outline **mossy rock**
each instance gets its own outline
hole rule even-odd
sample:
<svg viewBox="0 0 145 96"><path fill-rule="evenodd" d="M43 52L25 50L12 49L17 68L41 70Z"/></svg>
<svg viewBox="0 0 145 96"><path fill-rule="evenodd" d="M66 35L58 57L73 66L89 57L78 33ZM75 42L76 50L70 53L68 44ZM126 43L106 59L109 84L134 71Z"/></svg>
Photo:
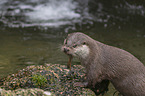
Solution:
<svg viewBox="0 0 145 96"><path fill-rule="evenodd" d="M8 90L14 90L20 88L40 88L47 91L51 91L50 92L55 94L56 95L67 95L69 94L71 96L76 95L80 96L81 95L85 96L84 95L90 96L88 95L95 96L95 94L90 90L85 88L75 87L72 85L76 82L78 82L84 80L85 76L85 72L83 67L80 65L74 65L71 72L67 69L65 65L53 64L45 64L47 65L33 66L29 66L26 68L22 70L21 70L15 74L12 74L0 80L0 87L5 89Z"/></svg>

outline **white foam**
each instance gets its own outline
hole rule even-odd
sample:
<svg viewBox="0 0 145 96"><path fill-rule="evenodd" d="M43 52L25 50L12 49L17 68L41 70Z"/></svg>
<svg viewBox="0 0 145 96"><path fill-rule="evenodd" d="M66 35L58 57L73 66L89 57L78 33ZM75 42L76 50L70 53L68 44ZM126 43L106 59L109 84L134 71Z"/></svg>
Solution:
<svg viewBox="0 0 145 96"><path fill-rule="evenodd" d="M76 2L72 2L72 0L51 0L46 4L36 5L38 6L34 7L32 12L29 12L24 15L28 16L30 19L31 20L36 21L40 21L44 20L44 21L48 20L48 21L52 20L55 21L63 19L67 19L78 18L80 17L80 14L76 13L75 13L74 9L76 8L77 4ZM27 6L22 6L25 7Z"/></svg>
<svg viewBox="0 0 145 96"><path fill-rule="evenodd" d="M3 4L7 2L7 0L0 0L0 4Z"/></svg>
<svg viewBox="0 0 145 96"><path fill-rule="evenodd" d="M80 8L79 2L75 0L28 0L24 1L14 0L0 0L0 14L5 15L3 16L7 15L11 17L9 18L3 18L3 23L11 27L25 27L34 26L53 27L59 27L62 25L72 25L76 23L83 24L90 23L92 19L89 15L87 5L86 7ZM15 16L17 17L17 16L21 18L17 19L16 20ZM11 18L14 18L12 21ZM85 20L85 21L82 20L86 19ZM8 4L6 3L9 2ZM11 10L6 10L9 9ZM70 28L71 30L71 27Z"/></svg>

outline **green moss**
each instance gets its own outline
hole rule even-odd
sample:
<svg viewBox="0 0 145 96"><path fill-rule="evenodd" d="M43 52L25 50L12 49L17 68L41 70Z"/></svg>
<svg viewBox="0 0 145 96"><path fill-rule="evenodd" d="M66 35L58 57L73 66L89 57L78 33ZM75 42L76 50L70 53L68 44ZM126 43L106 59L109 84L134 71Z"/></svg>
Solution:
<svg viewBox="0 0 145 96"><path fill-rule="evenodd" d="M32 81L36 86L40 86L41 87L46 85L47 83L47 78L44 76L40 74L36 74L32 76Z"/></svg>

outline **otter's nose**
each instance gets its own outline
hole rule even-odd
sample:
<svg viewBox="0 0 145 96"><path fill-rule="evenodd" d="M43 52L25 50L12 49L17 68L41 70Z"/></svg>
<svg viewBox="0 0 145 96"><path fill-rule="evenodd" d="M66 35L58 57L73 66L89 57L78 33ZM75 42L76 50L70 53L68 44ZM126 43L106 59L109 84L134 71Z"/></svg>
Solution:
<svg viewBox="0 0 145 96"><path fill-rule="evenodd" d="M64 52L66 53L70 50L68 48L64 48Z"/></svg>

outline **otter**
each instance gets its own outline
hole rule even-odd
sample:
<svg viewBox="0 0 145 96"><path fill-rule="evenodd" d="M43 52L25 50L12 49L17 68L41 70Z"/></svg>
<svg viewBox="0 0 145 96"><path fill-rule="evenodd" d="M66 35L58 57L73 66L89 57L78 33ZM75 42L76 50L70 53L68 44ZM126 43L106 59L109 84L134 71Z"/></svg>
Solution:
<svg viewBox="0 0 145 96"><path fill-rule="evenodd" d="M62 51L66 53L67 55L79 58L80 61L83 66L85 67L86 71L86 81L84 82L79 82L73 85L76 85L74 86L88 87L95 88L96 83L100 83L105 80L109 80L118 91L124 96L145 96L145 66L134 56L128 52L122 49L104 44L100 42L93 39L87 35L84 34L80 32L76 32L68 35L64 42L64 44L62 47ZM68 63L68 67L69 65L71 63Z"/></svg>

